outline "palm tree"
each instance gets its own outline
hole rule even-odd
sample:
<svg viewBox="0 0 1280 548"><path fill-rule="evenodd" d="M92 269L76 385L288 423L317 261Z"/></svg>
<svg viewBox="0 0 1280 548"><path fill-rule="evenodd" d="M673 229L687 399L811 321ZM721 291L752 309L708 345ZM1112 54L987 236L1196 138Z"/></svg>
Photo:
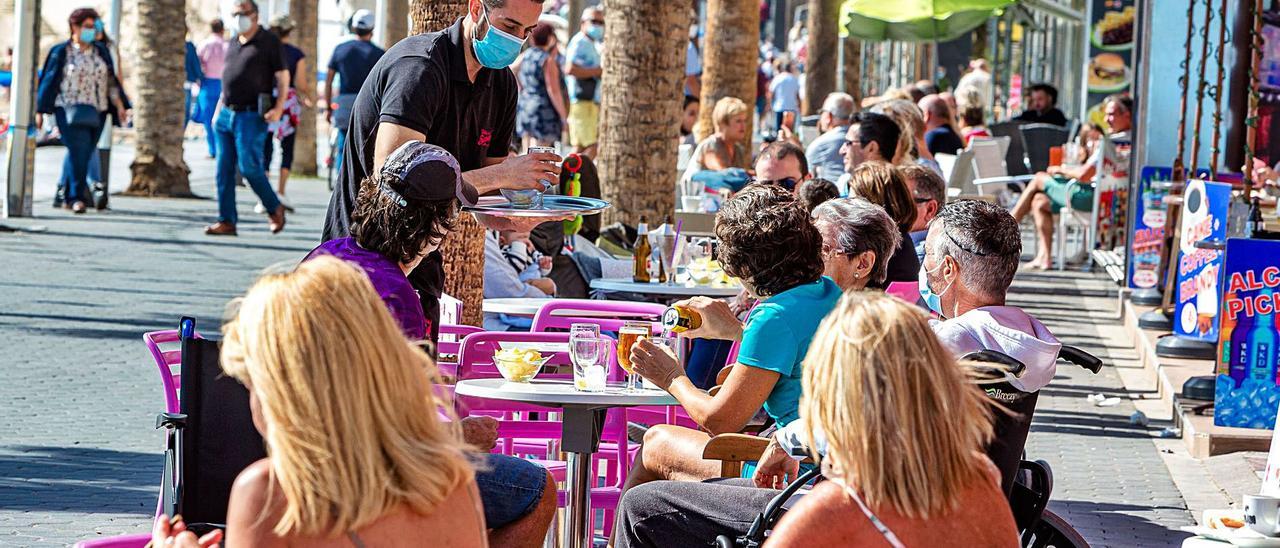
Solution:
<svg viewBox="0 0 1280 548"><path fill-rule="evenodd" d="M296 26L291 35L294 45L304 52L308 70L298 72L295 86L300 90L308 90L314 100L316 96L315 72L318 62L317 34L318 18L316 2L290 2L289 10ZM317 175L317 156L316 137L317 113L314 105L300 104L301 109L296 136L294 161L292 171L300 175L313 176Z"/></svg>
<svg viewBox="0 0 1280 548"><path fill-rule="evenodd" d="M862 99L861 78L861 61L862 45L860 40L850 37L846 37L841 40L841 46L844 51L844 69L843 82L845 92L853 96L855 105L860 104Z"/></svg>
<svg viewBox="0 0 1280 548"><path fill-rule="evenodd" d="M836 71L838 60L838 19L841 0L808 0L808 36L804 102L802 112L806 115L816 114L826 95L836 90Z"/></svg>
<svg viewBox="0 0 1280 548"><path fill-rule="evenodd" d="M379 23L384 25L383 34L385 43L381 44L384 48L389 48L397 42L408 35L408 22L409 0L385 0L385 19Z"/></svg>
<svg viewBox="0 0 1280 548"><path fill-rule="evenodd" d="M444 258L445 282L444 292L464 302L462 323L477 326L482 325L482 313L484 270L484 229L470 214L462 214L456 229L449 234L442 243L440 250ZM410 35L414 35L445 29L466 13L467 0L409 0Z"/></svg>
<svg viewBox="0 0 1280 548"><path fill-rule="evenodd" d="M680 121L685 39L690 21L687 10L672 8L668 3L649 0L604 0L606 25L605 47L602 58L602 97L598 162L603 196L614 205L606 214L606 222L622 221L635 224L643 214L652 222L659 222L674 210L674 193ZM754 97L754 55L758 26L752 21L756 16L748 19L747 41L730 40L751 51L750 99ZM755 13L753 0L733 0L734 4L753 5L747 13ZM707 97L708 86L704 82L703 97Z"/></svg>
<svg viewBox="0 0 1280 548"><path fill-rule="evenodd" d="M136 143L136 156L131 166L132 176L126 194L152 196L190 196L189 170L183 158L183 135L180 130L184 122L185 40L185 0L138 0L136 4L137 16L137 80L133 106Z"/></svg>
<svg viewBox="0 0 1280 548"><path fill-rule="evenodd" d="M716 101L725 97L737 97L749 105L754 105L756 98L757 72L759 67L759 3L754 0L708 0L706 15L707 25L703 45L703 70L699 119L699 141L713 132L712 114ZM677 18L687 27L689 21L684 18L685 12L665 6ZM747 135L753 134L749 118ZM619 21L624 25L635 24L629 21Z"/></svg>

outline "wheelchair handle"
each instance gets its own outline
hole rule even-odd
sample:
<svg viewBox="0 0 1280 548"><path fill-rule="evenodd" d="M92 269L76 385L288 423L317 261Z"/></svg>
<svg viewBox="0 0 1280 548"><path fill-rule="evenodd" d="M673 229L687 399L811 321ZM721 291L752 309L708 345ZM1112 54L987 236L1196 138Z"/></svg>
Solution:
<svg viewBox="0 0 1280 548"><path fill-rule="evenodd" d="M983 350L965 354L961 359L968 361L985 362L1005 366L1010 374L1015 377L1021 376L1026 367L1024 363L999 351L991 350ZM1000 370L998 376L1003 377L1003 370Z"/></svg>
<svg viewBox="0 0 1280 548"><path fill-rule="evenodd" d="M1099 372L1102 366L1102 360L1083 350L1073 346L1063 345L1059 353L1059 358L1084 368L1095 374Z"/></svg>

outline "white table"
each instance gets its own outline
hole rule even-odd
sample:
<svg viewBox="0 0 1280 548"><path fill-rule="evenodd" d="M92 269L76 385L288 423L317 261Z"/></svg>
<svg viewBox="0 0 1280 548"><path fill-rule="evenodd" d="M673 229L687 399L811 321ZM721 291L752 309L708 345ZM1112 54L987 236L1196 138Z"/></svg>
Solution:
<svg viewBox="0 0 1280 548"><path fill-rule="evenodd" d="M563 545L567 548L587 548L592 546L589 516L589 489L595 483L590 464L592 456L598 449L606 411L615 407L679 405L677 400L666 392L659 390L644 390L637 394L621 393L621 386L611 385L607 392L582 392L575 389L571 380L535 381L528 383L512 383L500 378L462 380L455 385L455 392L459 395L527 403L563 409L562 426L562 449L567 455L567 472L568 496L566 501L567 525L563 533Z"/></svg>
<svg viewBox="0 0 1280 548"><path fill-rule="evenodd" d="M620 278L599 278L591 281L590 287L597 290L623 292L659 296L684 298L697 296L716 297L729 297L736 296L743 288L739 285L694 285L650 283L636 282L630 279Z"/></svg>

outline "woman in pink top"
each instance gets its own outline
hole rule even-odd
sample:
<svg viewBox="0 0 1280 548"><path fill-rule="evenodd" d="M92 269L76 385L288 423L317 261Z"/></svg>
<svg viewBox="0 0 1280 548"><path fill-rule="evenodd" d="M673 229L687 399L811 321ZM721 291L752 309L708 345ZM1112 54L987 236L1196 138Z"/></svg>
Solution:
<svg viewBox="0 0 1280 548"><path fill-rule="evenodd" d="M196 108L192 118L204 126L206 134L209 158L216 157L216 141L212 125L213 118L221 93L221 78L225 63L227 44L224 35L224 25L220 19L215 19L210 24L210 36L199 45L197 51L204 77L200 84Z"/></svg>

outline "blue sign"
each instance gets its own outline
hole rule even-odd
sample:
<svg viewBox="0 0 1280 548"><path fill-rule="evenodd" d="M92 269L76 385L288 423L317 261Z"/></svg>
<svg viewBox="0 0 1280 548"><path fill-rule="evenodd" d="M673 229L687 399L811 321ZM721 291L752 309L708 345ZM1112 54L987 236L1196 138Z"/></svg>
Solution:
<svg viewBox="0 0 1280 548"><path fill-rule="evenodd" d="M1268 429L1273 427L1280 402L1280 388L1277 384L1277 345L1280 341L1276 321L1280 299L1280 241L1266 240L1232 239L1227 242L1226 256L1222 279L1224 290L1220 312L1221 331L1218 342L1214 423L1220 426Z"/></svg>
<svg viewBox="0 0 1280 548"><path fill-rule="evenodd" d="M1180 234L1180 246L1177 257L1176 313L1174 319L1174 333L1185 338L1215 343L1218 339L1218 320L1221 272L1223 251L1198 247L1196 243L1212 241L1224 242L1226 238L1227 215L1231 192L1230 184L1203 181L1196 179L1190 181L1184 190Z"/></svg>
<svg viewBox="0 0 1280 548"><path fill-rule="evenodd" d="M1172 179L1172 168L1159 166L1147 166L1142 168L1136 191L1139 197L1134 214L1134 220L1128 241L1132 250L1128 274L1128 287L1135 289L1142 289L1160 286L1162 274L1160 264L1164 249L1165 228L1168 215L1165 199L1170 189L1164 184ZM1203 178L1208 177L1208 170L1199 170L1198 176Z"/></svg>

